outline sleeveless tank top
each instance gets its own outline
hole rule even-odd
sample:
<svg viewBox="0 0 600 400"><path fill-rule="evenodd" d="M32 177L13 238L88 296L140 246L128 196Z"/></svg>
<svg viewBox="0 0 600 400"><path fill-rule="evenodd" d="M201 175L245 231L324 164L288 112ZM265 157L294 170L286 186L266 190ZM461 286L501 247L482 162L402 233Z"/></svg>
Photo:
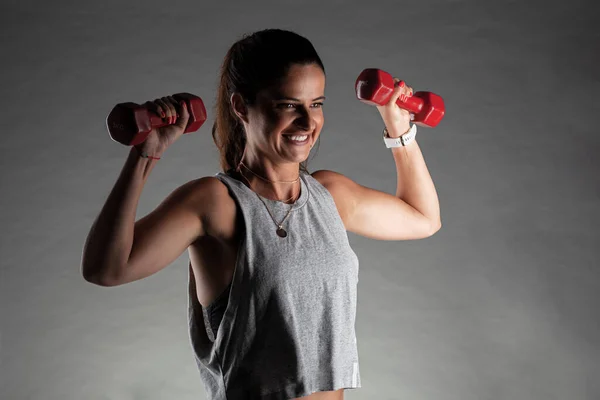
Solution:
<svg viewBox="0 0 600 400"><path fill-rule="evenodd" d="M288 234L284 239L276 234L277 226L256 193L226 173L219 172L214 176L225 184L237 204L244 223L232 280L227 289L206 309L198 302L190 264L188 272L188 315L189 337L202 382L209 400L231 400L246 399L279 400L305 396L320 391L361 388L355 325L359 261L349 243L346 231L330 192L308 173L300 172L300 197L293 205L261 197L279 224L292 205L293 209L283 225Z"/></svg>

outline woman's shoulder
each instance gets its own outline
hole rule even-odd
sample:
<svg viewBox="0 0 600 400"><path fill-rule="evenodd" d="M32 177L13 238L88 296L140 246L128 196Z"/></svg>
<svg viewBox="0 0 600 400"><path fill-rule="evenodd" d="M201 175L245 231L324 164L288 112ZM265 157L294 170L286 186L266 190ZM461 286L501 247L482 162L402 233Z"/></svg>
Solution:
<svg viewBox="0 0 600 400"><path fill-rule="evenodd" d="M190 199L197 199L207 200L211 197L222 193L224 185L219 179L214 176L205 176L191 180L181 185L174 190L173 194L177 194L182 197Z"/></svg>
<svg viewBox="0 0 600 400"><path fill-rule="evenodd" d="M227 229L235 219L236 205L230 194L227 186L220 179L215 176L205 176L190 181L180 186L177 190L181 191L190 202L186 202L191 205L201 220L206 233L212 236L220 234L216 233Z"/></svg>
<svg viewBox="0 0 600 400"><path fill-rule="evenodd" d="M220 202L229 197L228 188L220 179L215 176L204 176L187 182L182 185L176 190L182 192L186 198L187 197L194 200L191 201L201 203L204 209L210 209L211 207L218 206Z"/></svg>

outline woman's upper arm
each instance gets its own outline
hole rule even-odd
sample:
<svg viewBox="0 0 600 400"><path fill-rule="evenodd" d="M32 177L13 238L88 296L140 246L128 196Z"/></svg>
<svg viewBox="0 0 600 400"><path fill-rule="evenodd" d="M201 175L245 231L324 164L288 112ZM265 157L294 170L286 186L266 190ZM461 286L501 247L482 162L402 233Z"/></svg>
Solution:
<svg viewBox="0 0 600 400"><path fill-rule="evenodd" d="M174 190L168 197L151 212L142 218L135 222L132 249L127 264L119 269L118 276L109 278L107 285L116 286L142 279L154 274L169 265L175 260L195 241L200 237L205 235L204 213L208 205L214 203L211 199L216 178L212 177L204 177L187 183Z"/></svg>

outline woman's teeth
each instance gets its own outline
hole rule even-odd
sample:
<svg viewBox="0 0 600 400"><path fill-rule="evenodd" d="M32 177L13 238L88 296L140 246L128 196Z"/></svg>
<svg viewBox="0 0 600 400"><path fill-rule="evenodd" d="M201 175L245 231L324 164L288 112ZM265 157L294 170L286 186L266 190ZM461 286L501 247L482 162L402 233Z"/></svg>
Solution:
<svg viewBox="0 0 600 400"><path fill-rule="evenodd" d="M303 135L305 136L288 136L289 139L292 140L301 142L306 140L308 137L308 135Z"/></svg>

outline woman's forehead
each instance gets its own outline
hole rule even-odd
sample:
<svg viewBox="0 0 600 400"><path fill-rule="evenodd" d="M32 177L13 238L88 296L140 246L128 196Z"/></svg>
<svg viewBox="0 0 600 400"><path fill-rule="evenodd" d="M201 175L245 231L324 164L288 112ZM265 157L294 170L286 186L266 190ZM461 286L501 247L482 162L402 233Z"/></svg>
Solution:
<svg viewBox="0 0 600 400"><path fill-rule="evenodd" d="M296 97L294 98L304 97L313 99L324 95L325 81L325 76L320 68L290 68L290 71L282 78L264 90L264 94L270 97Z"/></svg>

